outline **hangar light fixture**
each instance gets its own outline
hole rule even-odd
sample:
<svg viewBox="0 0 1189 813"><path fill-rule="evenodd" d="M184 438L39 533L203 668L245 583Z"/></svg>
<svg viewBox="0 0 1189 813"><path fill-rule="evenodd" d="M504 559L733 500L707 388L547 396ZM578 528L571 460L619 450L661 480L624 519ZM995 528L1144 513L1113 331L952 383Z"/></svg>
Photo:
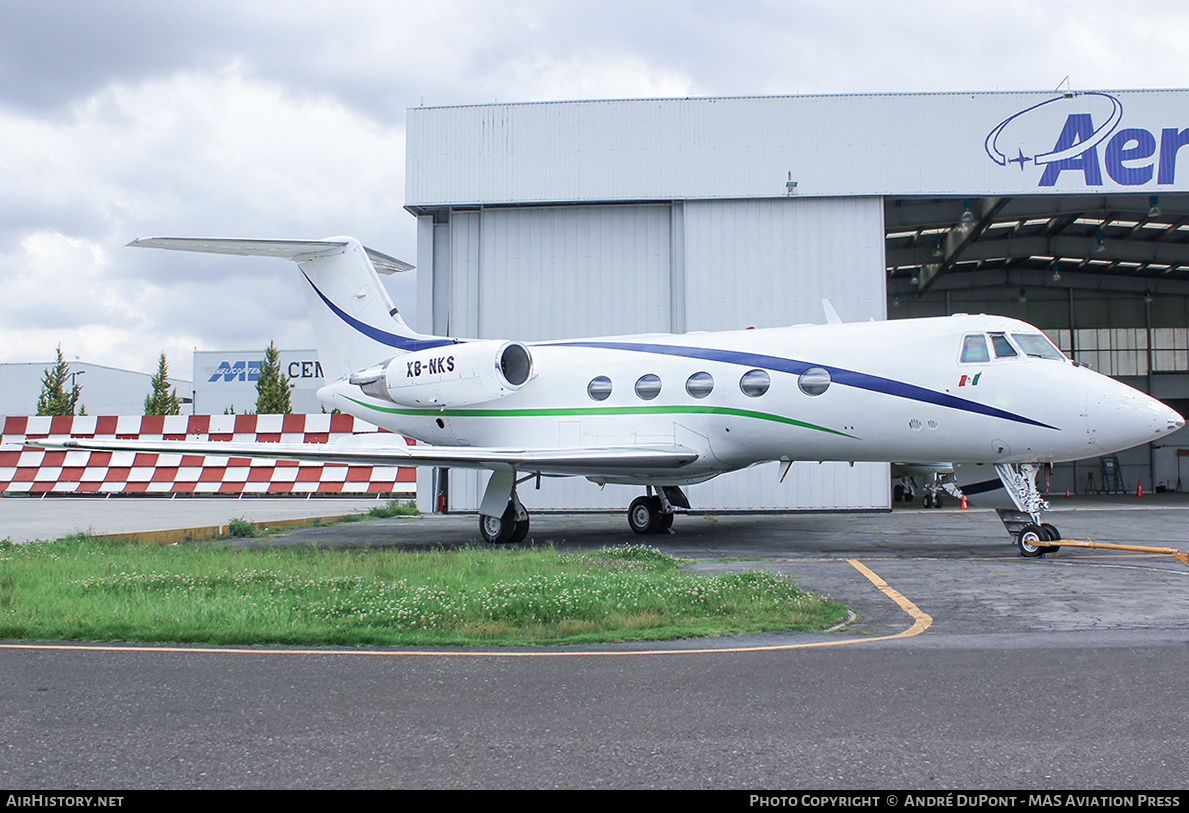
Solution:
<svg viewBox="0 0 1189 813"><path fill-rule="evenodd" d="M1060 281L1061 277L1059 270L1059 264L1055 261L1052 266L1052 272L1051 281L1056 282Z"/></svg>
<svg viewBox="0 0 1189 813"><path fill-rule="evenodd" d="M1093 250L1097 253L1105 253L1105 236L1103 232L1099 231L1096 235L1097 247Z"/></svg>
<svg viewBox="0 0 1189 813"><path fill-rule="evenodd" d="M1153 218L1158 217L1162 214L1162 210L1158 207L1159 195L1151 195L1149 198L1150 207L1147 214L1148 218Z"/></svg>
<svg viewBox="0 0 1189 813"><path fill-rule="evenodd" d="M970 224L974 222L975 218L971 210L972 202L968 199L963 202L964 210L960 219L960 223L965 224Z"/></svg>

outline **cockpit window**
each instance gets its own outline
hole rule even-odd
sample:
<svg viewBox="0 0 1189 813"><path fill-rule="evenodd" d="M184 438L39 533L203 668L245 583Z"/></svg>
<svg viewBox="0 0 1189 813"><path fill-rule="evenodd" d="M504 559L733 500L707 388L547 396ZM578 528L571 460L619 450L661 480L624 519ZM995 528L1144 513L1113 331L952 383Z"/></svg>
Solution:
<svg viewBox="0 0 1189 813"><path fill-rule="evenodd" d="M969 363L986 362L990 360L984 335L982 334L972 334L964 337L961 358L962 363Z"/></svg>
<svg viewBox="0 0 1189 813"><path fill-rule="evenodd" d="M1042 334L1025 334L1013 333L1012 338L1027 356L1061 361L1065 358L1058 348L1054 346L1050 340Z"/></svg>
<svg viewBox="0 0 1189 813"><path fill-rule="evenodd" d="M997 358L1017 357L1019 355L1007 339L1004 333L991 333L990 336L995 352Z"/></svg>

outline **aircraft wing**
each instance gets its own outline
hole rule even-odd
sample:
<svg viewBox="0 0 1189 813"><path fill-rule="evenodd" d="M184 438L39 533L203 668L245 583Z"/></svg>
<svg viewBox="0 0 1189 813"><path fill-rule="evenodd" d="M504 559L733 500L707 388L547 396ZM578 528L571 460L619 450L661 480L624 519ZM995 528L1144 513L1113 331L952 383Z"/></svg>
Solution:
<svg viewBox="0 0 1189 813"><path fill-rule="evenodd" d="M435 466L498 470L515 470L548 474L586 476L631 474L639 471L680 469L698 459L698 453L686 447L673 445L556 449L529 449L437 446L429 445L406 446L398 435L382 435L375 438L368 436L370 442L328 443L270 443L225 441L49 439L26 440L27 445L68 450L119 451L293 460L348 465L412 466ZM381 437L387 442L376 442Z"/></svg>

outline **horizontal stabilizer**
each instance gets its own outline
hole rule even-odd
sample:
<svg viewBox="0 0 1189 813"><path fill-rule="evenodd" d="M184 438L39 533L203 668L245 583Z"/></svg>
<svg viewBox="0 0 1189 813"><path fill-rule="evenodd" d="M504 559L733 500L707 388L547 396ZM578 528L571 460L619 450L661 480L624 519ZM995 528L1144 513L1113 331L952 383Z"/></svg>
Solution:
<svg viewBox="0 0 1189 813"><path fill-rule="evenodd" d="M298 261L310 257L342 250L350 244L350 240L343 238L329 238L322 240L298 240L147 237L134 240L127 245L134 247L244 256L263 256ZM412 270L414 266L370 248L365 248L367 255L378 272L386 274Z"/></svg>

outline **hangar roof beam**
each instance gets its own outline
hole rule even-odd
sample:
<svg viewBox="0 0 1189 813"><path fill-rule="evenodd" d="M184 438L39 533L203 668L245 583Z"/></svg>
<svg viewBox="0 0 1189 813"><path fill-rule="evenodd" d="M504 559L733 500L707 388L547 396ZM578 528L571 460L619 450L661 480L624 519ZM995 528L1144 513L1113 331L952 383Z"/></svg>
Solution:
<svg viewBox="0 0 1189 813"><path fill-rule="evenodd" d="M1116 274L1153 280L1180 279L1189 281L1189 194L1161 194L1159 217L1149 217L1149 195L1037 195L980 200L978 217L965 240L957 240L954 229L964 210L964 198L904 198L887 200L885 214L887 267L891 278L916 276L918 292L936 283L939 274L968 274L985 268L1030 269L1052 272L1053 268L1074 268L1096 275ZM921 235L946 228L943 252L938 256L936 238Z"/></svg>

